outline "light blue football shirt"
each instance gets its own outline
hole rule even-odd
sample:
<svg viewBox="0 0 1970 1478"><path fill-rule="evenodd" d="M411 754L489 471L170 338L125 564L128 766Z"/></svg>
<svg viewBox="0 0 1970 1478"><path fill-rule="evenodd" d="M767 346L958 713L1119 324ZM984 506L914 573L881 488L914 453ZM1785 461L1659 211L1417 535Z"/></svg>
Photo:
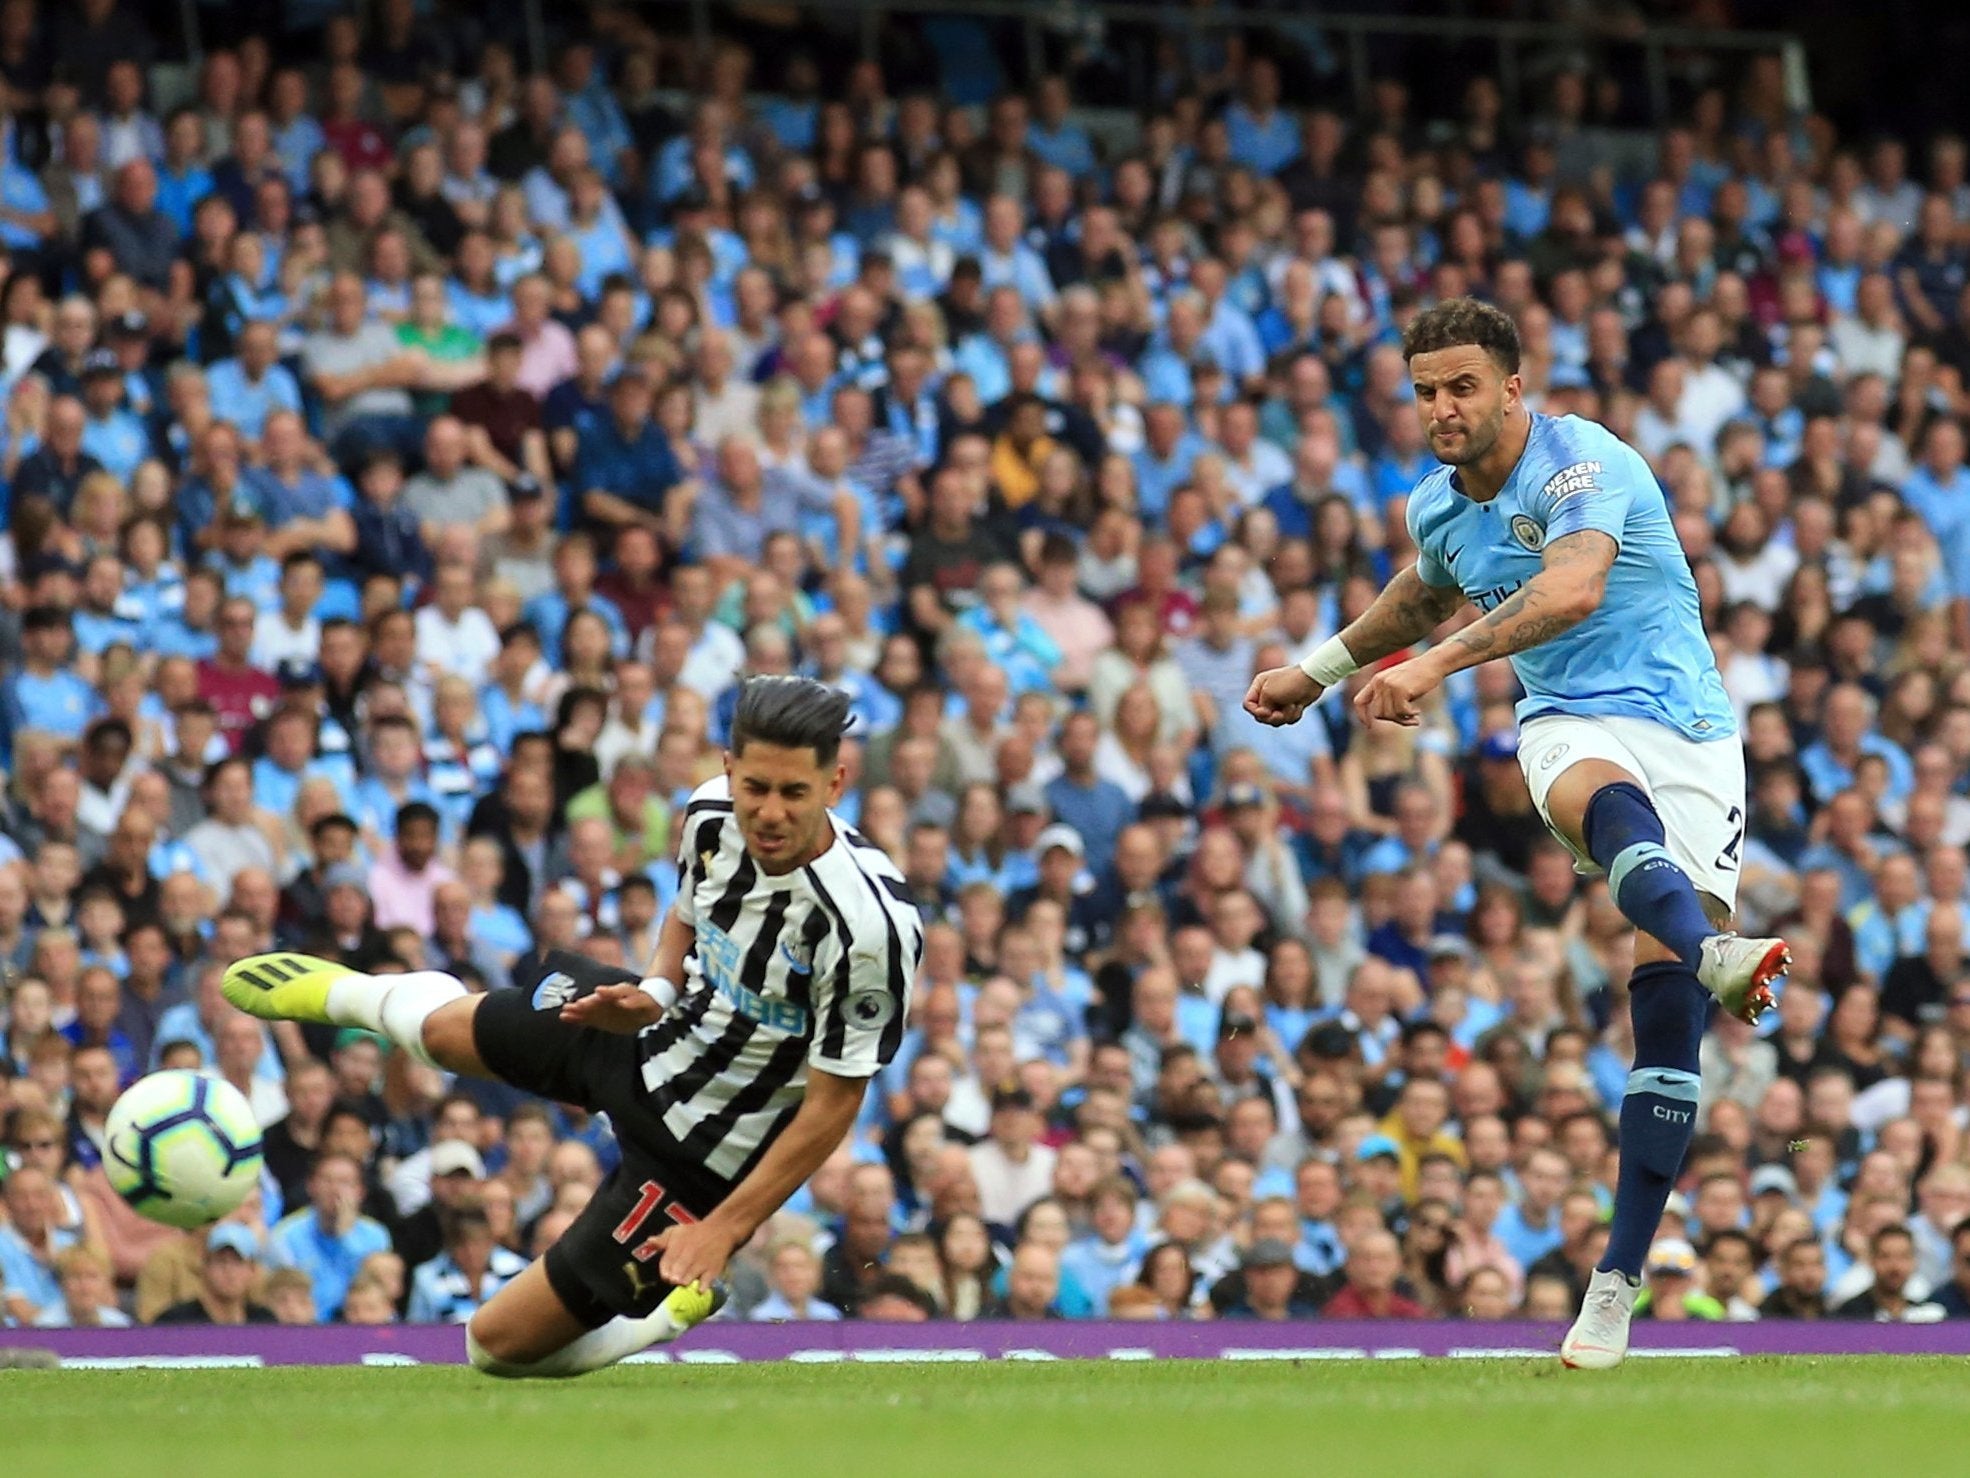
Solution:
<svg viewBox="0 0 1970 1478"><path fill-rule="evenodd" d="M1418 575L1433 587L1456 585L1483 611L1490 612L1539 572L1546 543L1583 530L1598 530L1616 540L1618 549L1599 609L1573 629L1510 658L1526 696L1516 707L1519 723L1547 714L1624 716L1656 721L1697 742L1734 736L1737 726L1702 625L1698 594L1659 485L1643 457L1603 427L1579 418L1534 415L1525 452L1496 498L1476 503L1459 490L1450 467L1438 467L1419 482L1407 505L1408 530L1419 552Z"/></svg>

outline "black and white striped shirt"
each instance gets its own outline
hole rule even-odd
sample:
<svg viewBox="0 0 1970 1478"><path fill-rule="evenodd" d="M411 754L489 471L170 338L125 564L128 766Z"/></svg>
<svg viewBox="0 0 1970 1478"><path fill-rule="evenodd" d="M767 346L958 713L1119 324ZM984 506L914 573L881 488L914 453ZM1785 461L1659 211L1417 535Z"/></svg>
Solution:
<svg viewBox="0 0 1970 1478"><path fill-rule="evenodd" d="M830 812L835 843L807 866L777 877L759 870L744 847L726 780L721 776L694 791L681 820L677 847L682 882L673 909L697 934L680 1000L642 1035L644 1084L670 1133L694 1162L731 1181L741 1178L793 1116L803 1096L808 1066L849 1078L870 1078L893 1059L905 1031L909 992L923 948L920 918L902 875L887 855Z"/></svg>

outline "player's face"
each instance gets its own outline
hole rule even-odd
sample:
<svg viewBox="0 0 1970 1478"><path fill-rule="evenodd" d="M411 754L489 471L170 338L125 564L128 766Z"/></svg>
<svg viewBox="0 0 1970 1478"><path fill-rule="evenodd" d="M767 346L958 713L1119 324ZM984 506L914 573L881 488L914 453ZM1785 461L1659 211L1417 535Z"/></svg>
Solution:
<svg viewBox="0 0 1970 1478"><path fill-rule="evenodd" d="M737 818L747 849L756 864L768 874L785 873L810 861L829 845L827 809L840 798L847 771L840 763L824 769L812 748L791 748L753 741L738 753L728 751L724 760Z"/></svg>
<svg viewBox="0 0 1970 1478"><path fill-rule="evenodd" d="M1417 415L1432 452L1446 465L1461 466L1480 461L1499 440L1507 413L1521 394L1519 377L1505 375L1488 353L1475 345L1461 345L1414 355L1409 364Z"/></svg>

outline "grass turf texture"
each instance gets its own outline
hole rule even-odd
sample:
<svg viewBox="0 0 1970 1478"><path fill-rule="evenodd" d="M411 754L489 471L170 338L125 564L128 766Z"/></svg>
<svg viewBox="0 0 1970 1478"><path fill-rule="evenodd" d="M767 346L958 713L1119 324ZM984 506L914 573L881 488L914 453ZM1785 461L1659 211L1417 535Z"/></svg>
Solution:
<svg viewBox="0 0 1970 1478"><path fill-rule="evenodd" d="M436 1475L683 1474L904 1474L1040 1478L1044 1475L1306 1473L1661 1475L1673 1470L1723 1474L1960 1474L1970 1470L1970 1362L1945 1358L1640 1359L1611 1374L1566 1373L1549 1361L885 1365L621 1368L569 1383L498 1384L460 1368L0 1372L0 1471L13 1478L67 1475Z"/></svg>

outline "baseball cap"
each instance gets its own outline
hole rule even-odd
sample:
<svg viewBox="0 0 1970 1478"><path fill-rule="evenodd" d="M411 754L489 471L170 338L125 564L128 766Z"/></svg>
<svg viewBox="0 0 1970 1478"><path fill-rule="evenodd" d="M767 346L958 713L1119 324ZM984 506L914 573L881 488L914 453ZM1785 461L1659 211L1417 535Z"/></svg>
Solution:
<svg viewBox="0 0 1970 1478"><path fill-rule="evenodd" d="M258 1259L260 1252L257 1240L248 1228L240 1224L222 1222L211 1229L206 1238L206 1246L209 1251L230 1251L242 1258L250 1261Z"/></svg>
<svg viewBox="0 0 1970 1478"><path fill-rule="evenodd" d="M1292 1250L1283 1239L1267 1237L1256 1239L1241 1258L1241 1267L1247 1269L1273 1268L1292 1265L1293 1259Z"/></svg>
<svg viewBox="0 0 1970 1478"><path fill-rule="evenodd" d="M144 313L138 310L132 309L115 316L108 321L106 328L108 335L126 337L145 337L149 331L148 321Z"/></svg>
<svg viewBox="0 0 1970 1478"><path fill-rule="evenodd" d="M1515 730L1502 730L1487 736L1479 746L1479 757L1488 760L1516 760L1519 740Z"/></svg>
<svg viewBox="0 0 1970 1478"><path fill-rule="evenodd" d="M1750 1193L1753 1197L1773 1193L1781 1194L1788 1199L1796 1199L1799 1193L1796 1178L1789 1169L1782 1165L1770 1164L1759 1167L1751 1174L1749 1184Z"/></svg>
<svg viewBox="0 0 1970 1478"><path fill-rule="evenodd" d="M1030 782L1023 782L1012 786L1007 790L1006 809L1009 815L1029 814L1034 815L1046 815L1050 809L1040 787Z"/></svg>
<svg viewBox="0 0 1970 1478"><path fill-rule="evenodd" d="M1138 806L1138 819L1144 821L1170 819L1187 820L1191 814L1190 809L1181 799L1167 792L1150 792Z"/></svg>
<svg viewBox="0 0 1970 1478"><path fill-rule="evenodd" d="M323 884L324 892L340 887L352 887L367 892L368 882L363 870L351 862L341 862L331 866L324 876Z"/></svg>
<svg viewBox="0 0 1970 1478"><path fill-rule="evenodd" d="M299 688L317 685L323 680L320 665L302 658L288 657L278 663L276 677L283 688Z"/></svg>
<svg viewBox="0 0 1970 1478"><path fill-rule="evenodd" d="M1225 790L1224 805L1226 809L1250 808L1263 806L1265 797L1263 790L1256 783L1248 782L1235 782Z"/></svg>
<svg viewBox="0 0 1970 1478"><path fill-rule="evenodd" d="M444 1140L433 1144L430 1153L430 1170L433 1178L462 1172L467 1173L474 1179L485 1179L486 1171L482 1158L472 1146L460 1140Z"/></svg>
<svg viewBox="0 0 1970 1478"><path fill-rule="evenodd" d="M1694 1273L1697 1262L1695 1250L1689 1242L1680 1238L1664 1238L1651 1247L1646 1260L1645 1271L1651 1274L1670 1274L1688 1276Z"/></svg>
<svg viewBox="0 0 1970 1478"><path fill-rule="evenodd" d="M1428 942L1428 959L1432 961L1452 957L1471 962L1475 957L1475 950L1468 940L1460 935L1445 932L1435 935Z"/></svg>
<svg viewBox="0 0 1970 1478"><path fill-rule="evenodd" d="M1672 1191L1665 1202L1665 1215L1670 1215L1687 1222L1691 1214L1691 1209L1687 1198L1681 1191Z"/></svg>
<svg viewBox="0 0 1970 1478"><path fill-rule="evenodd" d="M1365 1137L1356 1150L1355 1157L1356 1163L1364 1163L1374 1158L1383 1157L1400 1160L1400 1150L1394 1139L1387 1135L1377 1133Z"/></svg>
<svg viewBox="0 0 1970 1478"><path fill-rule="evenodd" d="M1085 857L1085 845L1079 833L1073 828L1063 823L1054 823L1044 828L1037 838L1034 850L1037 855L1042 855L1055 848L1064 848L1077 858Z"/></svg>
<svg viewBox="0 0 1970 1478"><path fill-rule="evenodd" d="M81 373L84 378L100 375L120 376L123 372L123 367L113 351L103 348L90 350L84 357L81 368Z"/></svg>
<svg viewBox="0 0 1970 1478"><path fill-rule="evenodd" d="M545 498L546 490L535 476L523 473L510 484L508 490L510 499L515 501L541 499Z"/></svg>

